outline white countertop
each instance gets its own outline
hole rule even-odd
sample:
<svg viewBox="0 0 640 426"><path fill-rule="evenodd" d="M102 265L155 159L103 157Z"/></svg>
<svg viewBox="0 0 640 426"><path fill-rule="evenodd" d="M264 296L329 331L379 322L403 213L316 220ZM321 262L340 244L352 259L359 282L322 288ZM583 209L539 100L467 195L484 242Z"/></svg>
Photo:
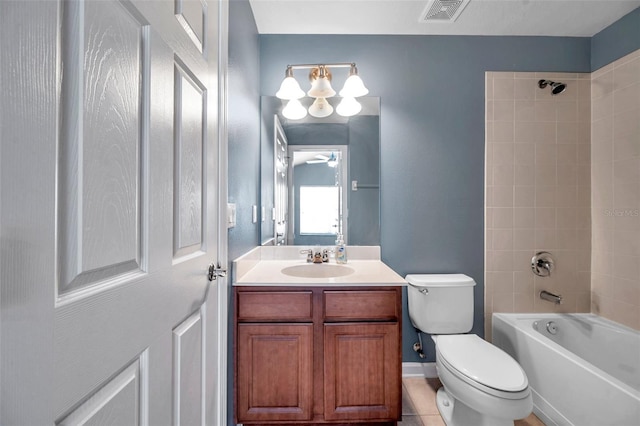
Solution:
<svg viewBox="0 0 640 426"><path fill-rule="evenodd" d="M278 247L272 247L261 252L262 246L234 261L236 274L233 285L266 286L340 286L344 287L361 285L374 286L401 286L406 285L406 281L399 275L379 259L379 248L372 250L360 250L353 248L351 251L355 259L350 259L345 266L355 270L351 274L339 277L317 278L298 277L285 274L281 271L287 267L299 265L308 265L315 268L321 268L327 265L342 267L336 264L332 257L328 264L308 264L304 257L296 254L304 247L295 247L296 259L282 259L287 256L275 255L273 249L277 251ZM292 253L292 249L285 249L288 255Z"/></svg>

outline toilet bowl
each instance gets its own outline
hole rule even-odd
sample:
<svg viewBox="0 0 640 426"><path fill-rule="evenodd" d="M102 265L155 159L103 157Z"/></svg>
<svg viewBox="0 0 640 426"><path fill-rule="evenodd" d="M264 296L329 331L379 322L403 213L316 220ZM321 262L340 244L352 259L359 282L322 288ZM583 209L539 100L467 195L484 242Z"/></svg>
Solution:
<svg viewBox="0 0 640 426"><path fill-rule="evenodd" d="M532 398L525 373L516 361L503 351L473 334L436 336L436 369L443 386L438 392L436 401L440 413L448 426L472 425L477 426L490 426L513 425L513 420L527 417L532 411Z"/></svg>
<svg viewBox="0 0 640 426"><path fill-rule="evenodd" d="M412 274L405 277L409 284L408 291L409 316L415 328L431 335L436 344L436 369L443 386L437 393L437 407L447 426L512 426L514 420L526 417L531 413L533 406L531 393L525 372L510 355L474 334L467 334L473 326L473 289L475 281L464 274Z"/></svg>

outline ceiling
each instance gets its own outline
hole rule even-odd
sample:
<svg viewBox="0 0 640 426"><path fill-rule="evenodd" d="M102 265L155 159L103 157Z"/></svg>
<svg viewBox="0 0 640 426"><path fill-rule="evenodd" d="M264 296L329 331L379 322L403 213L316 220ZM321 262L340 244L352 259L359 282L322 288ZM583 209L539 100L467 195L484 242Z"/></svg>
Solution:
<svg viewBox="0 0 640 426"><path fill-rule="evenodd" d="M514 35L591 37L639 6L640 0L472 0L454 22L438 23L418 22L430 0L250 0L259 34L360 34L435 35Z"/></svg>

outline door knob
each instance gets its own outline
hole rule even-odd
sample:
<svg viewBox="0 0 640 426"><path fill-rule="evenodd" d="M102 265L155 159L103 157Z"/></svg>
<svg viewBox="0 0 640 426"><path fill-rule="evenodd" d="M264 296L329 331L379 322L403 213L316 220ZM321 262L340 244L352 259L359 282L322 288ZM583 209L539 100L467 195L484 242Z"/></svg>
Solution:
<svg viewBox="0 0 640 426"><path fill-rule="evenodd" d="M226 277L226 269L222 269L219 263L218 263L217 267L214 263L211 263L208 268L208 280L211 281L216 280L218 276L219 277Z"/></svg>

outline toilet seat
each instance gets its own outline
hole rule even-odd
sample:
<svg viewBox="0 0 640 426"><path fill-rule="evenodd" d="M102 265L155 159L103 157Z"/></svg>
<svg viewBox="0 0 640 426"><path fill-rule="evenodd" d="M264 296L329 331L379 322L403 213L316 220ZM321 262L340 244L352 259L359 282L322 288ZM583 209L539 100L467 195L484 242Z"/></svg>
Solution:
<svg viewBox="0 0 640 426"><path fill-rule="evenodd" d="M528 393L528 381L526 375L518 363L505 352L474 334L465 334L463 335L438 335L436 343L437 360L455 376L472 386L482 391L495 396L508 399L521 399L524 393Z"/></svg>

